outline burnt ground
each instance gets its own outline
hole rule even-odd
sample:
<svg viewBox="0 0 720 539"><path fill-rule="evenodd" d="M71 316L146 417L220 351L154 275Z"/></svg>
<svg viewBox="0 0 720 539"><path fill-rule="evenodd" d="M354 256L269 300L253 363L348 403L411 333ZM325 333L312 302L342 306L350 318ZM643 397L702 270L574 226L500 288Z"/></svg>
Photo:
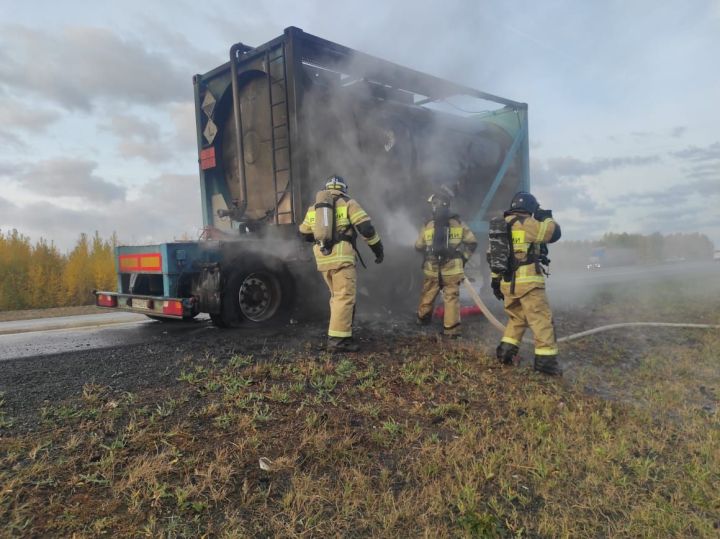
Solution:
<svg viewBox="0 0 720 539"><path fill-rule="evenodd" d="M717 362L720 332L682 329L617 330L561 345L561 360L567 371L562 380L547 378L528 369L532 346L523 345L521 366L505 369L492 358L499 334L480 317L466 317L464 339L448 342L438 337L439 321L429 328L417 328L408 312L364 317L361 299L356 335L364 351L332 358L320 350L326 321L305 321L273 327L218 330L205 321L132 325L115 334L142 339L111 346L0 362L0 521L5 522L5 536L284 536L595 537L599 536L710 537L720 526L718 492L720 371ZM708 293L707 280L694 292L682 280L644 288L633 285L600 290L588 302L555 306L558 336L620 321L720 322L717 295Z"/></svg>
<svg viewBox="0 0 720 539"><path fill-rule="evenodd" d="M4 399L4 413L13 420L11 432L34 431L44 408L81 394L85 384L100 384L118 395L156 388L166 389L179 384L178 378L183 371L203 361L224 363L236 354L250 354L259 362L285 357L290 361L294 352L322 356L326 321L321 320L287 323L266 327L254 325L231 330L216 329L207 319L188 322L154 322L147 342L109 348L97 348L3 361L0 373L0 392ZM564 384L581 384L581 391L613 400L623 398L622 391L605 382L610 374L617 379L641 365L648 351L656 348L676 346L701 353L703 330L661 329L640 328L612 330L561 346L561 361L565 369ZM443 343L439 333L441 322L436 317L432 326L425 328L415 326L412 314L402 315L387 313L361 317L356 324L355 338L362 346L360 356L397 350L429 337L429 343ZM604 301L589 304L577 309L559 308L554 311L556 329L559 337L618 321L616 313ZM450 345L470 346L492 357L500 334L480 315L463 319L464 336ZM520 355L520 366L530 366L532 362L532 345L524 342ZM700 405L714 409L717 402L712 391L698 391L705 396ZM693 313L692 322L713 322L709 311ZM654 316L653 320L677 321L678 317ZM636 317L625 320L649 319L631 311ZM490 306L499 315L498 303Z"/></svg>

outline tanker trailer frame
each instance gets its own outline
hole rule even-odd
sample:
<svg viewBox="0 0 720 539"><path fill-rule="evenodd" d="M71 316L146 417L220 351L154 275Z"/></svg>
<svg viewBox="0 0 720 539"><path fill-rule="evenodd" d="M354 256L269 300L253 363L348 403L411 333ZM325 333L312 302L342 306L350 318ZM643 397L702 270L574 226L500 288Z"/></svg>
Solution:
<svg viewBox="0 0 720 539"><path fill-rule="evenodd" d="M529 157L527 105L431 76L351 49L290 27L280 36L257 48L238 43L230 47L230 61L194 79L203 232L199 241L116 247L117 292L96 291L98 306L142 313L152 317L182 319L208 312L216 326L234 326L247 321L262 322L288 315L296 295L318 281L309 246L301 241L296 227L325 177L337 173L349 180L351 193L366 206L391 252L385 261L399 266L384 273L407 281L407 260L391 254L411 247L407 236L423 222L427 193L443 184L456 191L459 210L476 233L485 233L489 214L500 211L515 191L529 188ZM388 292L403 289L386 277Z"/></svg>

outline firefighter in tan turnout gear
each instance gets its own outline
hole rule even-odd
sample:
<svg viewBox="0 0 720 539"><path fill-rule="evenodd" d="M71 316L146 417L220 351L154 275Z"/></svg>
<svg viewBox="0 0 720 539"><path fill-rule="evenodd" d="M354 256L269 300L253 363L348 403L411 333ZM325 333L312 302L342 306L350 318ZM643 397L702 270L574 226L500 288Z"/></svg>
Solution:
<svg viewBox="0 0 720 539"><path fill-rule="evenodd" d="M352 341L352 326L356 297L356 254L355 241L358 233L365 239L376 257L375 262L379 264L383 261L383 246L380 238L374 228L368 215L358 203L347 195L348 188L347 183L341 176L333 175L326 182L325 189L317 193L315 204L310 207L299 229L307 241L315 242L313 249L318 271L320 271L330 291L330 315L327 350L332 351L358 351L358 345Z"/></svg>
<svg viewBox="0 0 720 539"><path fill-rule="evenodd" d="M444 306L443 334L452 337L459 337L461 330L459 287L465 277L464 272L465 263L469 260L477 246L477 241L471 230L460 220L459 216L450 213L450 197L444 194L432 194L428 200L432 209L433 218L424 225L415 244L416 250L424 252L425 257L423 265L424 281L417 313L417 324L425 325L431 322L434 303L438 293L442 290Z"/></svg>
<svg viewBox="0 0 720 539"><path fill-rule="evenodd" d="M548 264L546 244L556 242L561 236L560 226L554 221L550 210L543 210L533 195L526 192L519 192L513 198L509 209L503 217L491 221L488 260L493 270L491 284L495 296L504 302L504 307L509 319L499 346L496 351L498 360L506 364L511 364L518 351L525 330L529 327L534 335L534 369L550 375L562 375L557 359L558 352L551 310L545 292L545 271L543 266ZM500 274L495 272L497 265L493 266L494 244L502 244L504 233L508 243L507 271ZM496 220L505 226L494 235L494 224Z"/></svg>

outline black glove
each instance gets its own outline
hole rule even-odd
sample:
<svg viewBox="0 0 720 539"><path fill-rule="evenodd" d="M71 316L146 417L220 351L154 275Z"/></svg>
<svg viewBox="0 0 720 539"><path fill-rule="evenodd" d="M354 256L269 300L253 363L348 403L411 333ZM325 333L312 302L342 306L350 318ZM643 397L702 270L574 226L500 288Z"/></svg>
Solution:
<svg viewBox="0 0 720 539"><path fill-rule="evenodd" d="M552 218L552 211L538 208L534 213L534 217L537 221L541 221L541 222L549 218Z"/></svg>
<svg viewBox="0 0 720 539"><path fill-rule="evenodd" d="M504 295L501 290L501 277L494 277L491 281L491 287L493 291L494 296L499 300L504 300Z"/></svg>
<svg viewBox="0 0 720 539"><path fill-rule="evenodd" d="M380 265L384 259L384 251L383 246L381 241L375 244L370 246L371 249L375 255L375 263Z"/></svg>

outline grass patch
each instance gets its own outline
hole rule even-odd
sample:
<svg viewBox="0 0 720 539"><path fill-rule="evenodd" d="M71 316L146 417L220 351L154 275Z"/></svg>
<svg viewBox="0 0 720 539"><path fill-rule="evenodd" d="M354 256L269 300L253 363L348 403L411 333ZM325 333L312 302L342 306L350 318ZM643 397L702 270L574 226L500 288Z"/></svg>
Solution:
<svg viewBox="0 0 720 539"><path fill-rule="evenodd" d="M565 381L549 379L524 368L499 368L494 358L467 345L439 345L432 340L397 341L392 350L332 359L301 346L296 352L269 350L267 358L237 355L189 364L174 388L116 395L107 387L89 384L73 399L44 407L38 432L16 433L0 402L0 517L6 536L176 536L555 537L714 537L720 528L720 377L717 361L720 338L714 332L676 331L666 339L645 342L629 362L623 347L612 340L579 341L563 349L588 361L575 365ZM587 394L586 387L600 388L610 399Z"/></svg>

